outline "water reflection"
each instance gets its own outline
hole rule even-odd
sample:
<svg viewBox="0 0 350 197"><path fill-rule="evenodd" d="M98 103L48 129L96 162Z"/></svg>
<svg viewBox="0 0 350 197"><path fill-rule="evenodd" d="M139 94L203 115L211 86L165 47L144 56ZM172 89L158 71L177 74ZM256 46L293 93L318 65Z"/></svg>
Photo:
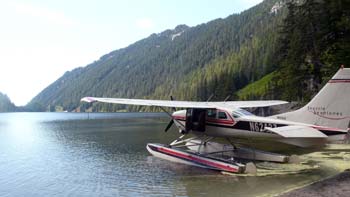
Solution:
<svg viewBox="0 0 350 197"><path fill-rule="evenodd" d="M257 175L225 175L212 171L185 165L177 164L151 157L144 147L150 142L168 143L179 135L174 128L165 134L163 130L169 119L163 114L132 113L100 114L46 113L10 113L0 115L0 195L21 196L50 196L54 195L105 196L199 196L228 196L237 195L242 196L273 195L286 190L304 185L314 181L334 174L349 167L350 149L349 145L332 145L321 151L302 155L304 163L300 165L281 165L269 163L260 163L260 168Z"/></svg>

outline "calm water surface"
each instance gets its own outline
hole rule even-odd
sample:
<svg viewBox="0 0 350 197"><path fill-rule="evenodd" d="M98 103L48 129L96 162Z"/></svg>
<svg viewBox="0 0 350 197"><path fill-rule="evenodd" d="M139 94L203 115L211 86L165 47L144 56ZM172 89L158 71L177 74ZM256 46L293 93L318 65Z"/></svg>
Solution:
<svg viewBox="0 0 350 197"><path fill-rule="evenodd" d="M154 113L89 113L1 113L0 118L0 196L234 196L270 196L292 189L335 174L350 167L350 145L331 145L320 151L303 155L304 164L296 164L280 165L269 163L259 163L260 168L257 175L228 175L204 169L169 162L150 156L145 147L148 142L169 143L179 135L174 128L165 134L163 130L168 122L168 118L164 114Z"/></svg>

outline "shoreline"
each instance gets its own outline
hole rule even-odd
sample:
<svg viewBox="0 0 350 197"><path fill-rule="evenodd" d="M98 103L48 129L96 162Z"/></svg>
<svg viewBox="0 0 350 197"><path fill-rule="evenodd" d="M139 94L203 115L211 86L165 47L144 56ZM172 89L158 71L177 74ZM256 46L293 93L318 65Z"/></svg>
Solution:
<svg viewBox="0 0 350 197"><path fill-rule="evenodd" d="M286 192L279 195L277 196L284 197L302 197L306 196L311 197L318 197L322 196L326 197L330 196L335 197L345 197L350 196L350 169L348 169L338 174L328 178L316 182L301 188Z"/></svg>

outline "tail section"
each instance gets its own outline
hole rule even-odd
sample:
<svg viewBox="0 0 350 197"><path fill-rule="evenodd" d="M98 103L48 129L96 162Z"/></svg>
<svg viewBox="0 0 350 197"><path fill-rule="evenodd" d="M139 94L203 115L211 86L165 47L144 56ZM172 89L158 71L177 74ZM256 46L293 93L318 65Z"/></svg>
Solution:
<svg viewBox="0 0 350 197"><path fill-rule="evenodd" d="M346 130L349 126L350 118L350 68L341 68L332 78L309 103L305 106L298 110L281 114L275 116L275 118L317 125L337 128Z"/></svg>

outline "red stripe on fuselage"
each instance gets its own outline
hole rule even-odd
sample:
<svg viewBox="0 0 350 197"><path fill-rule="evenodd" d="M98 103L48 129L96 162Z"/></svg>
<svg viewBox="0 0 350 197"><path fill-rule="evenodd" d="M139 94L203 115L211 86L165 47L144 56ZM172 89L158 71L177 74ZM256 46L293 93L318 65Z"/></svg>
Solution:
<svg viewBox="0 0 350 197"><path fill-rule="evenodd" d="M312 128L319 130L332 131L339 132L343 132L345 131L337 128L333 128L318 126L312 126Z"/></svg>
<svg viewBox="0 0 350 197"><path fill-rule="evenodd" d="M221 124L229 125L233 125L234 123L235 122L231 120L227 120L215 119L207 118L206 123ZM177 116L173 116L174 119L180 121L184 121L186 120L185 117Z"/></svg>
<svg viewBox="0 0 350 197"><path fill-rule="evenodd" d="M225 119L221 119L207 118L207 121L205 122L212 123L224 124L228 124L230 125L234 124L234 121L232 120Z"/></svg>
<svg viewBox="0 0 350 197"><path fill-rule="evenodd" d="M350 79L346 79L340 80L342 79L338 80L335 80L331 79L331 81L330 79L328 83L350 83Z"/></svg>
<svg viewBox="0 0 350 197"><path fill-rule="evenodd" d="M203 159L191 156L191 155L184 154L176 151L171 150L166 148L161 147L156 149L159 150L161 152L176 156L182 158L194 161L208 166L213 167L220 169L222 169L226 171L233 172L238 172L238 166L236 170L236 168L232 168L232 167L221 164L211 161L210 161Z"/></svg>
<svg viewBox="0 0 350 197"><path fill-rule="evenodd" d="M219 112L225 112L227 117L227 119L222 119L212 118L206 117L206 123L219 124L229 125L233 125L235 122L231 115L231 114L226 111L222 110L216 110ZM177 120L182 121L186 121L186 117L185 116L173 115L172 117Z"/></svg>
<svg viewBox="0 0 350 197"><path fill-rule="evenodd" d="M181 120L185 121L186 120L184 116L177 116L173 115L172 117L177 120Z"/></svg>

